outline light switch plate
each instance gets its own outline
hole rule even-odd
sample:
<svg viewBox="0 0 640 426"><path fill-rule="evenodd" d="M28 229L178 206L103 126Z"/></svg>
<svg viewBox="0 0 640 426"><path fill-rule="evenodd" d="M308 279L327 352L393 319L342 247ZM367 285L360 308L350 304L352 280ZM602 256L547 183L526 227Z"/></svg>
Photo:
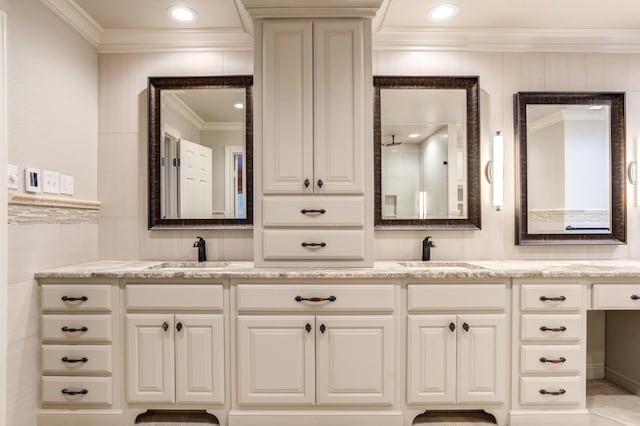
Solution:
<svg viewBox="0 0 640 426"><path fill-rule="evenodd" d="M7 165L8 177L8 182L7 180L8 189L17 190L18 190L19 178L18 174L19 172L18 166L10 164Z"/></svg>
<svg viewBox="0 0 640 426"><path fill-rule="evenodd" d="M39 169L30 167L25 167L25 191L28 192L35 193L40 192L42 187L41 182L41 173Z"/></svg>
<svg viewBox="0 0 640 426"><path fill-rule="evenodd" d="M60 194L60 173L51 171L45 170L43 172L43 192L51 194Z"/></svg>
<svg viewBox="0 0 640 426"><path fill-rule="evenodd" d="M74 180L73 176L70 176L62 174L60 176L60 193L62 194L69 195L73 195L74 191Z"/></svg>

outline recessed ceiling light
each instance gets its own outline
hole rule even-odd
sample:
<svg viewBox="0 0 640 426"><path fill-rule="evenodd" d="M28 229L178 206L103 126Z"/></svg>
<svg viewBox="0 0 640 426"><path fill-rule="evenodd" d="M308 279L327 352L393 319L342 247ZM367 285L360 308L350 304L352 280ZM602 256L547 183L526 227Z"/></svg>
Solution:
<svg viewBox="0 0 640 426"><path fill-rule="evenodd" d="M185 23L192 22L196 20L197 14L194 10L188 7L182 6L171 6L167 11L168 15L174 20L181 23Z"/></svg>
<svg viewBox="0 0 640 426"><path fill-rule="evenodd" d="M416 138L420 136L420 135L416 133L411 133L413 134L409 134L408 137L411 138Z"/></svg>
<svg viewBox="0 0 640 426"><path fill-rule="evenodd" d="M429 19L435 21L444 21L450 19L454 17L458 14L459 10L457 6L453 4L448 4L447 3L436 6L429 10L428 15Z"/></svg>
<svg viewBox="0 0 640 426"><path fill-rule="evenodd" d="M233 107L240 110L244 108L244 105L241 103L236 103L232 106L235 106Z"/></svg>
<svg viewBox="0 0 640 426"><path fill-rule="evenodd" d="M599 110L603 108L603 106L601 105L592 105L587 108L590 110Z"/></svg>

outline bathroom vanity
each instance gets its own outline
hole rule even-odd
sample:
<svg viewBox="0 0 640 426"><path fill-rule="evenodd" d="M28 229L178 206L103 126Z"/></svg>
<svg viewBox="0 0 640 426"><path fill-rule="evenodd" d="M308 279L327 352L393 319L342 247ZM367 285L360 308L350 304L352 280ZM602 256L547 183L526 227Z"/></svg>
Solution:
<svg viewBox="0 0 640 426"><path fill-rule="evenodd" d="M570 262L379 262L372 268L286 270L257 268L248 262L219 263L131 262L102 261L40 272L37 276L41 289L42 327L42 394L38 425L131 425L145 411L166 409L205 410L216 417L221 425L387 425L410 426L417 415L429 410L483 410L495 416L498 424L589 424L586 402L586 313L588 309L640 310L640 262L626 261Z"/></svg>

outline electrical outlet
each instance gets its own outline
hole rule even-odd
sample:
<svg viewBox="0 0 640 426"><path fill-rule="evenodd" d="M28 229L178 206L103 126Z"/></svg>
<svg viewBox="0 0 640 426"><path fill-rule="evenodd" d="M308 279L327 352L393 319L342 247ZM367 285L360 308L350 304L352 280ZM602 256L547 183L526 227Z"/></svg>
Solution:
<svg viewBox="0 0 640 426"><path fill-rule="evenodd" d="M43 172L43 192L53 194L60 194L60 173L51 171L45 170Z"/></svg>
<svg viewBox="0 0 640 426"><path fill-rule="evenodd" d="M19 178L18 174L19 172L18 166L9 164L7 165L8 177L8 181L7 183L8 189L17 190L18 190Z"/></svg>
<svg viewBox="0 0 640 426"><path fill-rule="evenodd" d="M27 167L25 170L25 191L35 193L40 192L42 187L41 182L41 173L39 169L35 168Z"/></svg>
<svg viewBox="0 0 640 426"><path fill-rule="evenodd" d="M73 176L70 176L62 174L61 176L60 174L60 193L68 195L73 195L74 191L74 180Z"/></svg>

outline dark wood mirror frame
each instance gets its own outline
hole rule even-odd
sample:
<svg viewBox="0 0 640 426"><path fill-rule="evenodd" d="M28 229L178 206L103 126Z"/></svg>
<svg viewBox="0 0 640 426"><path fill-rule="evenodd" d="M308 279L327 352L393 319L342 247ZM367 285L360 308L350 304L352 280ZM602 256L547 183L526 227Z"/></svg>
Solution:
<svg viewBox="0 0 640 426"><path fill-rule="evenodd" d="M625 123L625 93L575 92L519 92L514 95L515 165L516 186L515 227L515 245L567 244L626 244L626 184L625 167L626 163L625 146L626 142ZM610 105L610 147L611 165L610 169L611 197L611 232L600 234L577 233L573 234L528 234L527 164L527 126L526 107L530 104L545 104Z"/></svg>
<svg viewBox="0 0 640 426"><path fill-rule="evenodd" d="M480 128L479 105L479 79L475 76L451 77L434 77L374 76L374 159L375 181L375 228L380 230L387 229L460 229L477 230L481 229L481 199L480 176ZM467 218L455 219L382 219L382 175L381 171L382 161L381 146L382 142L381 99L380 93L381 89L459 89L466 90L467 134L467 199L468 211Z"/></svg>
<svg viewBox="0 0 640 426"><path fill-rule="evenodd" d="M148 77L148 220L148 229L203 228L250 228L253 223L253 127L252 94L253 76L213 76L209 77ZM160 155L161 122L160 117L161 94L163 90L198 89L214 89L216 88L244 88L246 93L245 124L246 131L245 138L246 172L246 219L162 219L161 214L161 197L160 180L161 176Z"/></svg>

